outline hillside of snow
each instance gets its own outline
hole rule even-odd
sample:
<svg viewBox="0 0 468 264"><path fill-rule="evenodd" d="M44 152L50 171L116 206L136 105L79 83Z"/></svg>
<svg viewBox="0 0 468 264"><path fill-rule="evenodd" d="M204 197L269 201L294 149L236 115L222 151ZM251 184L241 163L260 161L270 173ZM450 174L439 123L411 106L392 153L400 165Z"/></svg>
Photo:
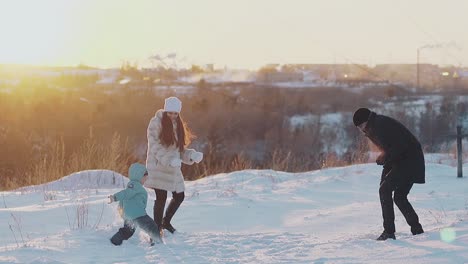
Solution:
<svg viewBox="0 0 468 264"><path fill-rule="evenodd" d="M149 247L147 235L139 231L121 246L113 246L108 240L124 222L117 214L117 204L107 204L107 196L121 190L128 179L111 171L83 171L47 184L22 188L16 191L0 192L0 263L396 263L468 263L468 178L456 179L456 167L429 163L427 167L427 184L414 186L409 197L419 216L426 233L413 237L403 217L396 207L397 241L374 241L382 230L378 190L381 167L371 164L366 164L301 173L287 173L268 170L250 170L212 176L186 183L186 199L172 221L179 232L165 235L165 243ZM154 194L149 189L148 213L151 217Z"/></svg>

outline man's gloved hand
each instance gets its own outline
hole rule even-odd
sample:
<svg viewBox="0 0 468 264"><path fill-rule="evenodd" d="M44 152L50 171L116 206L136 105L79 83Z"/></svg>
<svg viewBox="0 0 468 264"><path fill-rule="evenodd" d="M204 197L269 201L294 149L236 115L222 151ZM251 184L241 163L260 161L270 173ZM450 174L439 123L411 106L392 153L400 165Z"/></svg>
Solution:
<svg viewBox="0 0 468 264"><path fill-rule="evenodd" d="M108 196L109 200L109 204L115 202L116 201L114 195L110 195Z"/></svg>
<svg viewBox="0 0 468 264"><path fill-rule="evenodd" d="M379 155L376 160L377 165L383 165L385 164L385 160L386 158L384 153L383 153Z"/></svg>

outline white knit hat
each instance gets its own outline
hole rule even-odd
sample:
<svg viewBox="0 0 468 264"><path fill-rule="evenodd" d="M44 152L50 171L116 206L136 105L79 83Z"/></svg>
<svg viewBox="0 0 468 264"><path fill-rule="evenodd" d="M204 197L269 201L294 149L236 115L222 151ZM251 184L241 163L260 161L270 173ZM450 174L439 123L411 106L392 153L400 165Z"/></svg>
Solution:
<svg viewBox="0 0 468 264"><path fill-rule="evenodd" d="M182 103L177 97L170 97L165 99L164 110L166 112L174 112L181 113Z"/></svg>

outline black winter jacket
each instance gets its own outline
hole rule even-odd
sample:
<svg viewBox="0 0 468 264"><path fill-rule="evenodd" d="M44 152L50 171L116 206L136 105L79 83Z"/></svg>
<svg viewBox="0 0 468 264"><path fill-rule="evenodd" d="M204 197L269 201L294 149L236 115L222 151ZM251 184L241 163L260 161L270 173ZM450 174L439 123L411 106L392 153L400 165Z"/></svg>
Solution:
<svg viewBox="0 0 468 264"><path fill-rule="evenodd" d="M366 135L382 152L384 156L384 166L385 170L391 170L387 176L392 178L397 181L409 181L415 183L425 183L425 168L424 157L421 145L414 135L402 124L393 118L371 112L366 126L364 130Z"/></svg>

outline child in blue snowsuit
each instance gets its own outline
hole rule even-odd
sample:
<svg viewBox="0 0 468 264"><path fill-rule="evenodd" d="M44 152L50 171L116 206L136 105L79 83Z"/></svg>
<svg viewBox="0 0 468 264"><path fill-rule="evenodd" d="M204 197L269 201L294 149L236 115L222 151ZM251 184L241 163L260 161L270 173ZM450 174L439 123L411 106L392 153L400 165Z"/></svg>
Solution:
<svg viewBox="0 0 468 264"><path fill-rule="evenodd" d="M152 241L160 242L161 240L159 228L152 218L148 216L146 212L147 198L147 192L143 186L148 176L147 170L145 166L138 163L133 163L129 169L129 176L130 180L127 185L127 188L113 195L109 195L110 203L117 201L119 202L119 209L123 211L124 225L110 240L115 245L122 245L123 240L127 240L134 234L136 227L139 227L149 234Z"/></svg>

